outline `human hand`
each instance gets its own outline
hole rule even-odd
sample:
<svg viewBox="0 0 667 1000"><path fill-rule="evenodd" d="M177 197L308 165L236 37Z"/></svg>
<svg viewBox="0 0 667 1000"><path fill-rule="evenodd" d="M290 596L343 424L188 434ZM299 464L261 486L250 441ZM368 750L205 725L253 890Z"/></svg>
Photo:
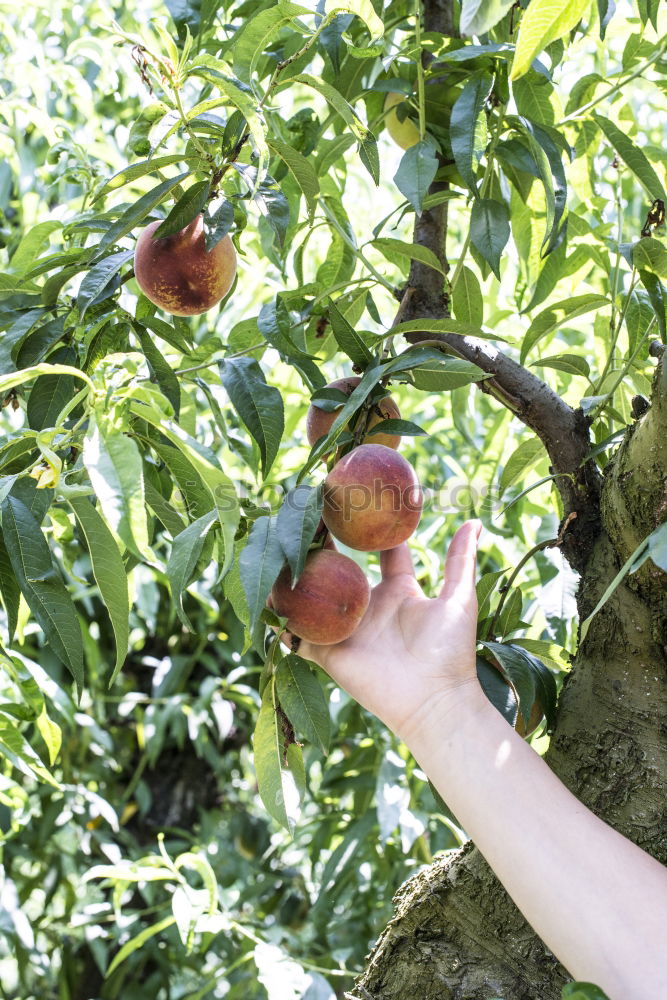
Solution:
<svg viewBox="0 0 667 1000"><path fill-rule="evenodd" d="M458 530L449 546L445 565L444 582L438 598L426 598L415 578L411 557L407 543L381 553L382 580L372 591L369 607L359 626L350 638L338 644L323 646L301 641L298 651L300 655L321 665L341 687L409 743L410 734L421 725L435 708L470 686L478 686L475 662L477 607L475 587L476 548L481 526L480 521L469 521Z"/></svg>

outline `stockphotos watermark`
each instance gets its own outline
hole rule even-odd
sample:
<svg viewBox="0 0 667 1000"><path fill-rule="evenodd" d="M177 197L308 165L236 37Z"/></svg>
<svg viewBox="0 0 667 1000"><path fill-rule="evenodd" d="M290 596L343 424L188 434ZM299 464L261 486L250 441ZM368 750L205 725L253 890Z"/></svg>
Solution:
<svg viewBox="0 0 667 1000"><path fill-rule="evenodd" d="M195 500L191 494L200 484L188 481L170 502L176 510L194 520L210 511L213 506L222 513L235 511L239 505L269 514L276 514L284 504L301 513L312 505L314 488L303 485L288 489L279 484L265 483L257 490L251 490L241 484L232 492L219 485L211 493L211 505L206 507L199 494ZM452 479L440 486L422 486L423 510L435 514L468 514L472 512L500 512L510 501L512 497L502 494L497 484L473 483ZM336 509L352 514L371 509L398 510L418 510L420 491L415 484L401 490L397 485L378 480L370 486L355 484L336 491Z"/></svg>

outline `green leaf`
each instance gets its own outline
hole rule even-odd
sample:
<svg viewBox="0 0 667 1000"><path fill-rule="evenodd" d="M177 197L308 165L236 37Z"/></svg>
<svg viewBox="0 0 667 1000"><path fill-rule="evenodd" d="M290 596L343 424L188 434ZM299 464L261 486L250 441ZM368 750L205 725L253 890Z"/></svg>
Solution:
<svg viewBox="0 0 667 1000"><path fill-rule="evenodd" d="M55 763L62 744L62 731L59 725L52 720L47 713L45 705L42 705L42 709L34 722L47 748L49 755L49 760L51 767Z"/></svg>
<svg viewBox="0 0 667 1000"><path fill-rule="evenodd" d="M407 260L417 260L444 275L442 267L435 253L427 247L417 244L409 243L393 238L379 238L372 241L371 246L378 250L392 263Z"/></svg>
<svg viewBox="0 0 667 1000"><path fill-rule="evenodd" d="M281 660L276 670L276 690L280 704L297 733L319 747L324 754L328 752L331 736L331 723L327 700L321 685L308 665L300 656L288 655Z"/></svg>
<svg viewBox="0 0 667 1000"><path fill-rule="evenodd" d="M43 375L35 381L30 393L26 410L29 426L35 430L55 427L57 418L65 406L74 396L76 389L76 381L71 375ZM77 359L73 348L66 347L58 350L51 355L52 360L64 363L73 362Z"/></svg>
<svg viewBox="0 0 667 1000"><path fill-rule="evenodd" d="M667 278L667 248L659 240L652 238L643 238L634 244L632 252L632 263L638 270L650 272L661 278Z"/></svg>
<svg viewBox="0 0 667 1000"><path fill-rule="evenodd" d="M593 293L582 294L553 304L538 314L532 322L523 339L521 351L521 363L523 364L528 354L537 343L563 325L573 319L590 311L596 310L611 304L606 296Z"/></svg>
<svg viewBox="0 0 667 1000"><path fill-rule="evenodd" d="M453 310L456 320L469 324L474 327L479 327L483 324L484 301L480 284L476 274L466 266L462 266L455 285L451 289Z"/></svg>
<svg viewBox="0 0 667 1000"><path fill-rule="evenodd" d="M149 545L145 503L142 458L135 441L122 432L104 427L95 416L91 416L87 433L83 445L83 462L99 501L104 518L126 547L141 559L154 560Z"/></svg>
<svg viewBox="0 0 667 1000"><path fill-rule="evenodd" d="M250 630L253 631L265 607L271 589L284 563L284 555L277 530L276 517L262 516L253 522L248 541L239 558L239 567L241 580L246 596L250 619Z"/></svg>
<svg viewBox="0 0 667 1000"><path fill-rule="evenodd" d="M478 655L476 659L476 670L478 679L486 697L512 727L515 725L518 713L517 699L511 686L503 680L502 674L485 658Z"/></svg>
<svg viewBox="0 0 667 1000"><path fill-rule="evenodd" d="M167 564L166 571L170 585L172 598L179 618L185 627L192 632L196 632L187 616L183 606L183 594L191 580L201 554L208 532L217 519L217 511L213 509L190 524L173 539L172 548Z"/></svg>
<svg viewBox="0 0 667 1000"><path fill-rule="evenodd" d="M2 525L4 539L15 574L22 593L53 651L71 672L80 693L83 685L83 646L80 627L72 600L53 562L50 550L37 520L23 502L10 494L2 504Z"/></svg>
<svg viewBox="0 0 667 1000"><path fill-rule="evenodd" d="M53 219L41 222L33 226L23 234L19 243L10 260L10 266L13 272L23 275L34 263L48 245L51 233L63 226L62 222Z"/></svg>
<svg viewBox="0 0 667 1000"><path fill-rule="evenodd" d="M526 472L533 467L545 455L544 446L539 438L529 438L519 444L505 464L499 483L499 494L502 495L508 487L521 480Z"/></svg>
<svg viewBox="0 0 667 1000"><path fill-rule="evenodd" d="M597 113L593 113L594 119L614 149L639 181L651 200L660 199L667 202L667 195L664 187L653 167L642 150L634 142L628 135L608 119Z"/></svg>
<svg viewBox="0 0 667 1000"><path fill-rule="evenodd" d="M648 294L649 300L653 309L658 326L660 336L663 341L667 338L667 326L666 317L665 294L662 284L654 273L647 271L641 270L638 272L641 281Z"/></svg>
<svg viewBox="0 0 667 1000"><path fill-rule="evenodd" d="M257 326L262 336L273 346L288 358L303 361L311 360L315 357L305 352L294 343L291 334L292 323L289 312L280 294L278 294L274 300L262 306L257 321ZM252 342L256 342L257 338L253 337Z"/></svg>
<svg viewBox="0 0 667 1000"><path fill-rule="evenodd" d="M571 982L562 987L561 1000L609 1000L608 996L597 986L593 984L584 982Z"/></svg>
<svg viewBox="0 0 667 1000"><path fill-rule="evenodd" d="M181 397L179 380L150 336L144 326L140 323L133 321L132 325L139 340L153 377L163 394L173 407L175 417L178 421L180 411Z"/></svg>
<svg viewBox="0 0 667 1000"><path fill-rule="evenodd" d="M482 157L486 145L487 131L486 120L482 113L485 103L493 84L493 78L485 73L474 77L467 82L451 109L450 127L449 134L453 155L461 176L473 194L477 195L476 169Z"/></svg>
<svg viewBox="0 0 667 1000"><path fill-rule="evenodd" d="M365 166L369 171L375 183L378 184L377 142L374 135L363 123L351 106L337 89L327 82L310 74L302 73L282 83L301 83L312 88L321 94L346 123L360 144L360 157Z"/></svg>
<svg viewBox="0 0 667 1000"><path fill-rule="evenodd" d="M476 337L482 339L499 339L495 333L487 332L477 326L458 319L437 320L427 319L412 320L398 324L391 329L391 334L395 336L418 332L433 333L451 333L468 337Z"/></svg>
<svg viewBox="0 0 667 1000"><path fill-rule="evenodd" d="M416 388L422 391L435 392L450 391L491 377L475 364L456 358L443 358L442 362L433 361L421 365L413 371L412 376Z"/></svg>
<svg viewBox="0 0 667 1000"><path fill-rule="evenodd" d="M439 162L432 145L430 141L421 141L407 149L402 157L397 171L394 177L394 181L399 190L413 207L416 214L421 215L423 202L426 196L438 170Z"/></svg>
<svg viewBox="0 0 667 1000"><path fill-rule="evenodd" d="M20 596L20 588L16 578L2 534L0 534L0 596L6 612L9 641L11 645L17 627Z"/></svg>
<svg viewBox="0 0 667 1000"><path fill-rule="evenodd" d="M2 335L0 339L0 376L15 372L17 367L14 361L14 357L19 350L20 346L44 315L46 311L42 308L25 311L16 319Z"/></svg>
<svg viewBox="0 0 667 1000"><path fill-rule="evenodd" d="M187 497L194 483L193 497L195 505L200 504L205 513L211 505L215 506L222 531L222 541L224 545L224 560L219 573L221 579L230 569L234 551L234 540L240 517L239 505L233 481L222 470L216 456L208 449L189 436L183 429L157 408L134 399L130 407L138 416L146 420L177 449L167 463L179 468L178 478L181 491ZM151 440L151 445L164 455L166 449ZM206 489L202 498L201 483Z"/></svg>
<svg viewBox="0 0 667 1000"><path fill-rule="evenodd" d="M460 31L462 35L467 36L475 35L479 36L485 34L501 20L514 4L514 0L463 0L460 18Z"/></svg>
<svg viewBox="0 0 667 1000"><path fill-rule="evenodd" d="M279 448L284 428L284 410L282 397L278 389L267 384L261 368L255 359L246 357L219 361L219 369L222 383L233 406L259 447L264 478L268 474Z"/></svg>
<svg viewBox="0 0 667 1000"><path fill-rule="evenodd" d="M33 749L18 728L6 719L0 722L0 751L12 764L19 771L30 779L37 777L42 781L58 789L62 790L60 786L50 773L39 756Z"/></svg>
<svg viewBox="0 0 667 1000"><path fill-rule="evenodd" d="M231 202L223 200L215 210L211 211L213 205L209 204L204 210L203 223L206 251L210 252L224 237L231 230L234 219L234 208Z"/></svg>
<svg viewBox="0 0 667 1000"><path fill-rule="evenodd" d="M127 575L117 543L103 519L86 497L68 500L85 538L90 555L93 575L98 586L101 598L109 614L114 634L116 646L116 659L109 686L113 684L126 658L129 646L129 615L130 611Z"/></svg>
<svg viewBox="0 0 667 1000"><path fill-rule="evenodd" d="M588 378L590 374L590 367L585 358L574 354L565 353L560 355L545 358L541 358L539 362L534 362L532 367L546 367L565 372L569 374L578 375Z"/></svg>
<svg viewBox="0 0 667 1000"><path fill-rule="evenodd" d="M367 432L367 437L372 440L373 435L378 434L388 434L404 436L428 436L428 432L413 422L401 419L388 418L380 421Z"/></svg>
<svg viewBox="0 0 667 1000"><path fill-rule="evenodd" d="M307 12L305 8L285 1L279 4L275 4L249 18L234 37L233 55L235 76L246 84L251 82L259 61L267 52L273 39L295 18Z"/></svg>
<svg viewBox="0 0 667 1000"><path fill-rule="evenodd" d="M166 238L179 232L192 222L202 211L207 201L210 190L210 184L208 180L195 183L188 188L172 208L166 218L154 232L153 239Z"/></svg>
<svg viewBox="0 0 667 1000"><path fill-rule="evenodd" d="M221 92L230 104L237 108L245 120L259 156L258 169L258 178L262 171L264 163L268 156L268 147L266 143L264 125L250 96L242 90L227 77L225 64L208 55L198 56L202 64L191 67L189 71L191 75L200 76L205 79Z"/></svg>
<svg viewBox="0 0 667 1000"><path fill-rule="evenodd" d="M166 180L138 199L138 201L125 210L104 234L97 248L98 255L125 236L146 218L148 214L165 200L169 193L183 181L188 175L188 170L176 176Z"/></svg>
<svg viewBox="0 0 667 1000"><path fill-rule="evenodd" d="M261 706L253 738L253 751L259 794L269 814L292 833L294 826L294 818L291 797L296 795L296 791L291 784L293 780L283 765L285 750L285 738L281 719L279 715L274 683L272 680L265 688Z"/></svg>
<svg viewBox="0 0 667 1000"><path fill-rule="evenodd" d="M111 190L115 190L134 180L146 175L160 171L165 167L178 162L196 161L199 157L190 157L179 154L171 154L149 159L129 165L109 178L95 196L93 202L98 200ZM180 179L184 179L187 173L181 175Z"/></svg>
<svg viewBox="0 0 667 1000"><path fill-rule="evenodd" d="M470 237L473 246L487 262L498 279L500 279L500 261L502 253L510 237L509 214L506 205L493 199L475 199L472 206L470 228Z"/></svg>
<svg viewBox="0 0 667 1000"><path fill-rule="evenodd" d="M276 526L277 534L283 553L290 566L293 583L297 581L303 569L308 551L320 521L323 501L321 487L317 488L301 485L289 490L277 515Z"/></svg>
<svg viewBox="0 0 667 1000"><path fill-rule="evenodd" d="M364 369L374 363L374 357L363 341L342 314L334 302L330 301L328 309L333 334L338 346L350 359L353 363Z"/></svg>
<svg viewBox="0 0 667 1000"><path fill-rule="evenodd" d="M304 196L310 217L314 214L317 206L317 201L320 191L319 179L312 163L298 151L278 138L272 138L267 140L269 148L279 156L286 165Z"/></svg>
<svg viewBox="0 0 667 1000"><path fill-rule="evenodd" d="M372 43L384 35L384 26L382 21L376 13L371 0L325 0L325 14L329 14L333 11L340 12L348 12L354 14L364 21L368 29Z"/></svg>
<svg viewBox="0 0 667 1000"><path fill-rule="evenodd" d="M89 307L104 290L109 283L119 271L133 256L135 250L124 250L107 257L95 265L90 269L81 283L77 297L77 306L80 312L80 318L83 319Z"/></svg>
<svg viewBox="0 0 667 1000"><path fill-rule="evenodd" d="M154 924L144 929L124 944L109 965L106 971L106 977L111 976L116 969L132 954L143 947L144 944L153 937L160 934L174 924L176 921L174 916L169 916Z"/></svg>
<svg viewBox="0 0 667 1000"><path fill-rule="evenodd" d="M565 211L567 198L567 184L560 151L553 142L550 134L546 129L533 123L526 118L520 118L544 187L547 209L547 213L544 239L542 245L542 256L547 256L558 244L562 234L560 224Z"/></svg>
<svg viewBox="0 0 667 1000"><path fill-rule="evenodd" d="M527 9L522 15L511 74L511 79L517 79L529 70L534 59L552 42L564 36L576 26L590 7L590 0L569 0L565 3L561 0L532 0Z"/></svg>

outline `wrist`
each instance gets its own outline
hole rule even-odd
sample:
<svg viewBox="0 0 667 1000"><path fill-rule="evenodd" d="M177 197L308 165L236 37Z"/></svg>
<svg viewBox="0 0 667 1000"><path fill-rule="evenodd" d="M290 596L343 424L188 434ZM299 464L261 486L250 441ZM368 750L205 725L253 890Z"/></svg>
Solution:
<svg viewBox="0 0 667 1000"><path fill-rule="evenodd" d="M449 685L427 699L419 709L406 718L395 730L397 735L408 747L414 755L418 758L420 749L435 740L442 744L443 737L452 736L456 731L471 727L475 728L482 725L488 709L493 709L485 695L475 673L453 685Z"/></svg>

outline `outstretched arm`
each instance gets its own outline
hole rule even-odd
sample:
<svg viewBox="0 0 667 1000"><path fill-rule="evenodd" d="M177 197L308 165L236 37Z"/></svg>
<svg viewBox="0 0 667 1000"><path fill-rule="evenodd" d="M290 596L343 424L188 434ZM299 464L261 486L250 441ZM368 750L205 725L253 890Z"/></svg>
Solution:
<svg viewBox="0 0 667 1000"><path fill-rule="evenodd" d="M477 680L475 665L476 602L474 580L479 522L469 522L456 533L447 555L444 584L438 599L426 599L415 579L407 545L382 554L383 581L374 589L368 612L354 636L337 646L319 647L304 643L299 652L322 665L341 686L381 719L403 739L533 928L576 979L597 983L614 1000L656 1000L667 995L667 958L664 951L667 922L667 869L607 825L579 802L487 700Z"/></svg>

